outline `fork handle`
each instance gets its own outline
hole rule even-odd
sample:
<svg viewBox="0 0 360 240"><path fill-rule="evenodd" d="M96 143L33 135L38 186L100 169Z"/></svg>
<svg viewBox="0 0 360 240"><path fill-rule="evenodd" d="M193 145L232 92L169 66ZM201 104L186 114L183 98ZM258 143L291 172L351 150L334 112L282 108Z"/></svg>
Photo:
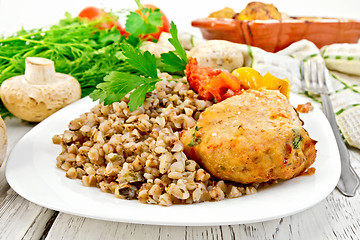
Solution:
<svg viewBox="0 0 360 240"><path fill-rule="evenodd" d="M325 115L328 119L334 133L335 137L339 150L341 162L341 175L339 181L337 185L338 190L346 196L352 197L355 195L356 191L359 186L360 182L359 176L356 173L351 165L350 160L350 155L348 150L343 140L338 127L332 105L331 101L327 93L322 93L321 96L323 106L323 110Z"/></svg>

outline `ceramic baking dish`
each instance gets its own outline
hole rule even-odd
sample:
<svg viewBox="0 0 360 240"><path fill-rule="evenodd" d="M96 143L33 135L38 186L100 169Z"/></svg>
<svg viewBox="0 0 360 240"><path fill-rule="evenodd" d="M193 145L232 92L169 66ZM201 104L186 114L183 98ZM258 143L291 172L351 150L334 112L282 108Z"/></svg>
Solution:
<svg viewBox="0 0 360 240"><path fill-rule="evenodd" d="M307 39L315 43L316 47L320 47L334 43L355 43L359 41L360 35L360 21L347 19L325 18L298 17L292 19L279 21L277 20L243 20L216 18L203 18L192 21L192 26L199 28L204 38L208 40L215 39L219 39L256 46L270 52L276 52L287 47L292 43L303 39Z"/></svg>

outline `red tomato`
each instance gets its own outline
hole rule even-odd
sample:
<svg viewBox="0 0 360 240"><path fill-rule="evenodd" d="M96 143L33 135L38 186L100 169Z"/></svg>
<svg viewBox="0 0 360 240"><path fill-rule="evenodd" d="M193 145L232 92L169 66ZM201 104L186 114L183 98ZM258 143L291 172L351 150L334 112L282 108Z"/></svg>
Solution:
<svg viewBox="0 0 360 240"><path fill-rule="evenodd" d="M94 20L103 16L106 15L106 12L101 9L94 7L90 6L85 8L80 12L78 16L81 18L86 18L90 20Z"/></svg>
<svg viewBox="0 0 360 240"><path fill-rule="evenodd" d="M115 20L113 16L109 15L108 14L108 13L101 9L94 7L90 6L85 8L80 12L78 16L82 19L95 20L102 19L104 20L98 28L101 29L112 29L115 25L122 35L125 31L124 29L119 22Z"/></svg>
<svg viewBox="0 0 360 240"><path fill-rule="evenodd" d="M163 14L161 18L163 25L162 26L158 26L158 32L153 33L142 36L141 38L146 39L150 41L153 39L157 39L158 40L162 32L170 32L170 24L168 19L162 11L157 7L151 4L144 4L143 6L144 8L148 8L152 10L159 9L161 14ZM139 10L134 11L136 12L140 15L142 15L141 11ZM144 16L144 18L147 18L147 16Z"/></svg>

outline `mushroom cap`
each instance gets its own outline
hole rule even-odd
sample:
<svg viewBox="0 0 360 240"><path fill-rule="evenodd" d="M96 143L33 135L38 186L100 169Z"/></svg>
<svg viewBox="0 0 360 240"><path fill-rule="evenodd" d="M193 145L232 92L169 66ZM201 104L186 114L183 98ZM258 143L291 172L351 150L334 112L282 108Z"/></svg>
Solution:
<svg viewBox="0 0 360 240"><path fill-rule="evenodd" d="M6 126L3 120L0 115L0 167L5 158L7 149L7 141L6 130Z"/></svg>
<svg viewBox="0 0 360 240"><path fill-rule="evenodd" d="M172 45L168 40L170 37L171 39L171 34L170 34L166 32L162 32L157 43L152 42L148 41L143 42L141 46L140 45L140 50L143 52L148 51L153 54L157 57L160 58L162 53L166 53L170 51L174 51L175 49Z"/></svg>
<svg viewBox="0 0 360 240"><path fill-rule="evenodd" d="M244 64L243 48L238 44L223 40L210 40L199 44L193 48L189 51L188 56L196 58L199 64L199 65L208 66L216 69L220 69L229 72L231 72L236 69L243 66Z"/></svg>
<svg viewBox="0 0 360 240"><path fill-rule="evenodd" d="M79 82L74 78L72 76L60 73L56 73L56 81L49 84L31 84L26 80L24 75L13 77L4 81L1 86L1 99L8 110L14 115L24 120L32 122L39 122L65 106L81 98L81 90Z"/></svg>

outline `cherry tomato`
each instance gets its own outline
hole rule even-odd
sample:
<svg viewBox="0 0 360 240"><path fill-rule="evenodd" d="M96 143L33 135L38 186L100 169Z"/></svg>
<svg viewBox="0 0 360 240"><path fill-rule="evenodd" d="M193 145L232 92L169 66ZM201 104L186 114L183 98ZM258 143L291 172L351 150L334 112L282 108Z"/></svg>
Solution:
<svg viewBox="0 0 360 240"><path fill-rule="evenodd" d="M84 8L78 15L80 19L94 20L103 19L102 23L97 27L102 30L105 29L112 29L115 25L118 30L119 30L121 34L125 33L124 29L119 22L115 20L113 16L109 15L108 13L101 9L92 6Z"/></svg>
<svg viewBox="0 0 360 240"><path fill-rule="evenodd" d="M107 14L106 13L106 12L101 9L94 7L90 6L85 8L80 12L78 16L81 18L87 18L89 20L94 20Z"/></svg>
<svg viewBox="0 0 360 240"><path fill-rule="evenodd" d="M158 40L162 32L170 32L170 24L168 19L162 11L157 7L151 4L144 4L143 6L144 8L148 8L154 11L155 9L159 9L160 11L160 13L164 14L161 16L162 24L163 22L162 26L158 26L158 32L148 34L141 36L142 39L146 39L150 41L153 39L157 39ZM139 10L134 11L136 12L140 15L142 15L141 11ZM149 16L143 16L145 19Z"/></svg>

